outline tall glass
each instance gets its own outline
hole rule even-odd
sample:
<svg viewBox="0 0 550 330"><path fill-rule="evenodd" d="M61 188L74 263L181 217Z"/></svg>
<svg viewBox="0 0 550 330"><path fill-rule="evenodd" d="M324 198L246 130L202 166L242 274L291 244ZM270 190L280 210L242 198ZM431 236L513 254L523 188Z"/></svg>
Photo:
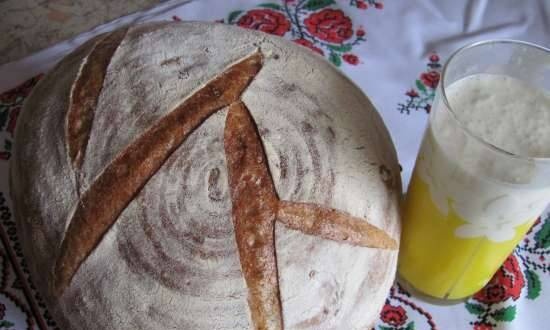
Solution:
<svg viewBox="0 0 550 330"><path fill-rule="evenodd" d="M538 130L538 136L550 133L550 104L544 101L550 94L550 50L524 42L504 40L477 43L463 48L452 55L444 67L425 134L403 207L403 228L398 275L403 283L428 296L448 300L462 299L475 293L486 284L550 202L550 142L546 150L530 151L530 143L538 143L528 134L518 134L519 130ZM517 89L496 93L496 87L490 83L480 85L460 96L456 82L462 81L461 88L468 89L468 80L490 77L509 77L542 98L521 101ZM466 107L479 101L492 105L478 111L493 111L484 118L481 112L476 112L477 121L470 120ZM526 147L512 152L482 136L495 136L503 140L513 137L511 142ZM516 115L494 115L499 103L509 111L512 103ZM497 94L505 96L500 99L490 100ZM455 100L450 103L451 88ZM466 100L463 95L475 95Z"/></svg>

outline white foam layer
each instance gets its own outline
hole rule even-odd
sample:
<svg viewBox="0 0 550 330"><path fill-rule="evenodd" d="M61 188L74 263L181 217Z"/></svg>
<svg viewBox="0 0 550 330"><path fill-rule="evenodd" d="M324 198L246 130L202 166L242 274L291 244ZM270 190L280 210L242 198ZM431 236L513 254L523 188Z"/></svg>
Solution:
<svg viewBox="0 0 550 330"><path fill-rule="evenodd" d="M533 162L516 160L503 153L495 152L467 134L444 108L444 104L439 98L435 103L435 111L418 159L418 173L429 186L432 199L443 214L448 214L451 209L468 223L456 229L455 235L466 238L484 237L497 242L513 239L515 233L515 227L540 215L550 199L550 186L540 183L540 167ZM516 79L500 75L478 74L458 80L446 88L446 95L450 104L463 126L485 141L509 152L523 156L538 157L550 156L550 132L548 125L550 118L550 97L542 91L535 89Z"/></svg>
<svg viewBox="0 0 550 330"><path fill-rule="evenodd" d="M517 79L502 75L486 74L479 74L469 76L455 82L446 88L446 95L451 106L461 122L469 129L484 140L502 149L518 155L534 157L550 157L550 96L541 89L536 89Z"/></svg>

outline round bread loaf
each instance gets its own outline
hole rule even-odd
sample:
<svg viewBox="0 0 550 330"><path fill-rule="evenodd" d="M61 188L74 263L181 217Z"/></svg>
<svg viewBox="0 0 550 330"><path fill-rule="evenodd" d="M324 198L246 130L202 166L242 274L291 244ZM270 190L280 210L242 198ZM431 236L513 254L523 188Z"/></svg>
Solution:
<svg viewBox="0 0 550 330"><path fill-rule="evenodd" d="M401 185L396 153L383 122L365 95L322 57L282 39L221 24L197 23L152 23L120 29L87 42L59 63L33 90L19 119L11 171L11 187L17 221L31 275L61 330L134 329L367 329L375 321L395 276L400 227L398 208Z"/></svg>

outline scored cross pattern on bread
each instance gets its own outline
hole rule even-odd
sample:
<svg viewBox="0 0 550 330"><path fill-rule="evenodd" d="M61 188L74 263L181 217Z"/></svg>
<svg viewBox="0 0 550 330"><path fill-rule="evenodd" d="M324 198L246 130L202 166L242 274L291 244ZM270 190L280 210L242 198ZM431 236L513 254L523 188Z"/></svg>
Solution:
<svg viewBox="0 0 550 330"><path fill-rule="evenodd" d="M359 246L389 249L396 249L398 244L383 231L369 224L366 219L357 218L346 213L319 205L279 200L268 166L268 160L252 116L240 98L262 67L263 57L262 52L257 52L234 64L192 94L133 141L108 165L82 194L71 215L55 267L54 291L60 296L69 285L82 264L100 243L103 237L128 205L176 149L183 143L190 134L215 112L229 106L225 127L224 142L229 175L233 221L242 271L248 291L248 303L254 329L283 329L275 244L275 221L279 221L289 228L322 238ZM77 171L85 155L87 136L91 129L91 121L82 128L78 116L82 116L85 123L92 119L98 96L78 94L76 86L71 97L71 108L67 115L66 141L73 170ZM92 50L91 55L110 57L116 49L115 44L124 38L124 32L120 36L112 35L99 42L95 47L108 47L109 51L101 52ZM82 85L86 75L86 63L84 63L74 86ZM109 60L88 58L87 63L103 63L105 71ZM76 106L82 103L81 97L91 101L83 112ZM92 93L100 93L101 88L93 88Z"/></svg>
<svg viewBox="0 0 550 330"><path fill-rule="evenodd" d="M65 289L80 266L98 244L106 232L114 223L122 212L151 177L192 131L213 113L237 100L261 67L262 55L257 53L233 65L219 76L206 84L151 127L135 140L110 163L82 195L72 214L61 248L61 253L56 264L56 272L55 290L60 293Z"/></svg>
<svg viewBox="0 0 550 330"><path fill-rule="evenodd" d="M282 201L278 198L268 166L264 149L254 121L244 103L239 101L230 106L226 121L224 140L229 176L229 182L231 194L233 220L242 269L249 292L249 305L255 329L283 329L280 304L274 232L275 221L279 221L288 227L308 234L361 246L391 249L397 248L396 242L383 231L371 225L363 219L356 218L346 213L314 204Z"/></svg>

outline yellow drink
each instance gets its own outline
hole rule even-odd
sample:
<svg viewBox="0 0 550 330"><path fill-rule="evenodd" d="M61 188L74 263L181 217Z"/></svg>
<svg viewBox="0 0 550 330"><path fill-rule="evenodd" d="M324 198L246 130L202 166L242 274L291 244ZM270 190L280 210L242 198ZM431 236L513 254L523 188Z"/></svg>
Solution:
<svg viewBox="0 0 550 330"><path fill-rule="evenodd" d="M407 198L403 208L403 230L400 251L399 273L401 277L411 284L418 290L430 296L447 299L459 299L472 295L485 285L532 225L534 219L526 221L515 228L515 236L510 240L502 242L494 242L484 237L470 238L460 238L455 235L455 230L466 223L451 207L447 215L441 213L432 200L428 186L415 171L408 189Z"/></svg>

